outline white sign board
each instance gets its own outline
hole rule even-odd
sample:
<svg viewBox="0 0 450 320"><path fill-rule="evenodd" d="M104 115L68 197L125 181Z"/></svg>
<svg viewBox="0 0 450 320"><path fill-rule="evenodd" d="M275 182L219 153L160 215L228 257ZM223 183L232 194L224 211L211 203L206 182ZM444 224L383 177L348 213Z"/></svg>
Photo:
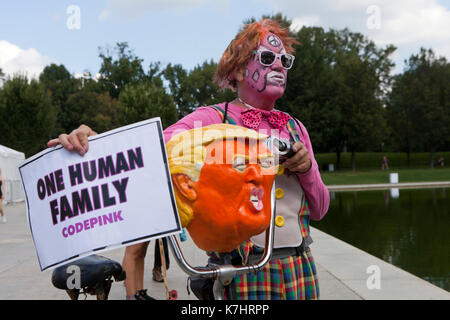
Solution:
<svg viewBox="0 0 450 320"><path fill-rule="evenodd" d="M19 167L26 198L29 223L37 253L41 271L58 266L91 254L182 232L172 186L160 119L156 118L120 128L89 138L89 151L83 156L67 151L60 146L45 150L28 159Z"/></svg>

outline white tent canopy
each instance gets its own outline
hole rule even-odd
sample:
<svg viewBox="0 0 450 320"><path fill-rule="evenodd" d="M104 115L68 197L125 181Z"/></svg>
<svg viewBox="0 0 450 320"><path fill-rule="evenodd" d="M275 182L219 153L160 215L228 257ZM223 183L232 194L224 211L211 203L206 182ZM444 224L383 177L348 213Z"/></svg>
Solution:
<svg viewBox="0 0 450 320"><path fill-rule="evenodd" d="M5 181L4 192L5 190L5 202L14 202L23 201L24 199L23 187L22 186L18 166L24 161L25 157L24 153L17 151L2 145L0 145L0 167L1 173Z"/></svg>

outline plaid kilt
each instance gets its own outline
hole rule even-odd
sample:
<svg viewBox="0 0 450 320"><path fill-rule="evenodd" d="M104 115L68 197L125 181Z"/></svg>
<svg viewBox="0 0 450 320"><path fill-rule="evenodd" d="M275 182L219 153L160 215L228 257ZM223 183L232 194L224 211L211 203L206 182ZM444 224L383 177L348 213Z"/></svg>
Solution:
<svg viewBox="0 0 450 320"><path fill-rule="evenodd" d="M274 259L268 262L262 270L256 273L251 273L235 276L234 279L236 290L236 299L241 300L304 300L319 299L319 287L315 264L308 246L301 256L292 256L281 259ZM254 247L250 241L246 241L238 248L231 253L235 256L239 255L245 266L249 253L262 253L264 249ZM309 222L310 216L307 201L305 201L299 213L299 225L303 238L306 239L309 235ZM296 128L296 122L292 117L287 125L292 141L301 141L299 133ZM219 113L223 120L225 112L220 106L213 106ZM227 114L226 123L235 125L236 121ZM220 254L211 252L207 252L209 256L215 259L220 259Z"/></svg>
<svg viewBox="0 0 450 320"><path fill-rule="evenodd" d="M236 299L241 300L304 300L319 299L319 287L315 264L309 248L306 249L301 256L292 256L285 258L272 260L260 271L256 273L251 273L235 276Z"/></svg>

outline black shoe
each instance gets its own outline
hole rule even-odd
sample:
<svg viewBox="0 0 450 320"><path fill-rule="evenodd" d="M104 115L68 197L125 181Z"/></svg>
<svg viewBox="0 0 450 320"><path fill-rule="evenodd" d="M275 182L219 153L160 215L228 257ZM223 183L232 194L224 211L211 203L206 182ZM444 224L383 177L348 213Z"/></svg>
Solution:
<svg viewBox="0 0 450 320"><path fill-rule="evenodd" d="M135 296L136 298L136 300L156 300L156 299L152 297L147 294L147 289L143 289L138 291Z"/></svg>

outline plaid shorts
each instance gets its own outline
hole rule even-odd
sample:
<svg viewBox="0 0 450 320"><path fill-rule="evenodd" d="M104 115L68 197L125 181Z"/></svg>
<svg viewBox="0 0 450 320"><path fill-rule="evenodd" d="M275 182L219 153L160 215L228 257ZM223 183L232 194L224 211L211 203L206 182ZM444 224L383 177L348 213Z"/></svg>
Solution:
<svg viewBox="0 0 450 320"><path fill-rule="evenodd" d="M271 260L263 269L256 273L251 273L235 276L236 299L241 300L304 300L319 299L319 287L315 264L309 248L306 249L301 256L292 256L285 258Z"/></svg>

